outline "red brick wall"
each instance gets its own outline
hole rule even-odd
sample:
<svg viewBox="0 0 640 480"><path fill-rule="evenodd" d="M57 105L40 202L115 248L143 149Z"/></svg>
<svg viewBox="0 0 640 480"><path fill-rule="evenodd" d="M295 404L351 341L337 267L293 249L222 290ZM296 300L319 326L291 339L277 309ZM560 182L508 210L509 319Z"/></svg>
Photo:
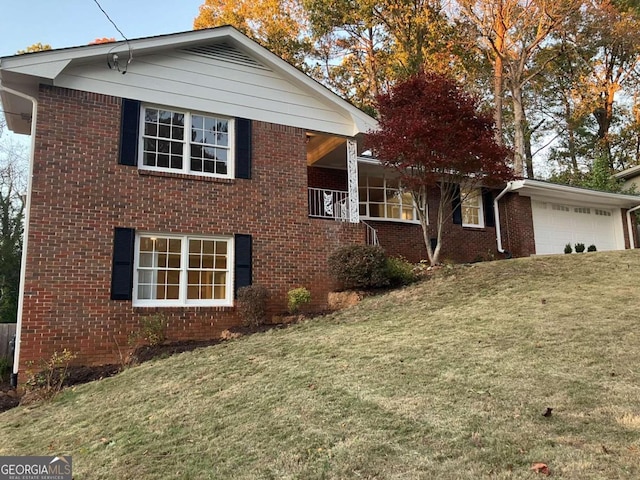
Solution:
<svg viewBox="0 0 640 480"><path fill-rule="evenodd" d="M347 183L347 174L346 170L342 170L317 167L308 167L308 186L314 188L321 188L335 190L347 191L348 188Z"/></svg>
<svg viewBox="0 0 640 480"><path fill-rule="evenodd" d="M497 253L496 227L473 228L455 224L450 216L445 222L440 261L467 262L505 258L505 254ZM528 256L535 253L535 248L530 199L516 194L509 194L499 201L503 244L503 249L511 253L513 257ZM373 227L377 229L380 242L390 256L403 256L412 263L427 259L421 225L398 222L365 220ZM435 238L435 226L438 206L438 195L434 194L429 199L429 216L434 232L429 238ZM450 215L450 208L445 214Z"/></svg>
<svg viewBox="0 0 640 480"><path fill-rule="evenodd" d="M305 286L311 290L314 309L323 308L332 283L325 274L327 257L339 244L364 242L364 228L360 225L307 219L307 192L306 139L304 130L258 122L253 123L253 178L249 180L214 181L183 175L158 175L118 164L121 99L112 97L51 87L41 87L37 132L26 275L21 353L21 368L66 348L78 354L76 361L79 365L118 362L118 346L126 351L129 336L139 329L141 317L154 313L163 313L169 320L168 337L172 340L215 338L224 330L240 321L232 307L134 308L131 301L110 301L110 289L114 227L135 228L139 231L207 235L252 234L254 283L268 286L271 294L270 312L280 314L286 307L286 292L293 287Z"/></svg>
<svg viewBox="0 0 640 480"><path fill-rule="evenodd" d="M525 197L515 193L508 193L499 201L501 224L501 233L503 244L503 249L511 253L512 257L522 257L531 255L536 253L535 248L535 244L531 201L529 197Z"/></svg>

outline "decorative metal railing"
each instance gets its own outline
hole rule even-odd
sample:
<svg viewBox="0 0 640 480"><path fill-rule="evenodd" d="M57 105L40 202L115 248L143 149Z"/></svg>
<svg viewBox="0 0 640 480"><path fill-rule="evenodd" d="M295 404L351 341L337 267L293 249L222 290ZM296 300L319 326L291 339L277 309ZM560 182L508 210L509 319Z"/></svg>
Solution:
<svg viewBox="0 0 640 480"><path fill-rule="evenodd" d="M309 187L308 192L309 216L315 218L325 218L348 222L350 220L349 213L349 199L348 192L344 191L327 189L315 188ZM359 222L366 227L366 243L369 245L379 245L377 231L370 225L363 221Z"/></svg>
<svg viewBox="0 0 640 480"><path fill-rule="evenodd" d="M330 218L339 221L349 221L349 204L348 192L337 190L314 188L308 188L309 216L317 218Z"/></svg>

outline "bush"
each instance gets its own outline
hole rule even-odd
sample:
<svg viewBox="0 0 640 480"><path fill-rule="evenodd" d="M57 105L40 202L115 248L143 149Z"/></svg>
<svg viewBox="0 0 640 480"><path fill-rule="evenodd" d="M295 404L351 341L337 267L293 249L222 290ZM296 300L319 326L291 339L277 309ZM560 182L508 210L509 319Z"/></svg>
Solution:
<svg viewBox="0 0 640 480"><path fill-rule="evenodd" d="M585 248L585 245L582 243L577 243L574 245L576 253L580 253L584 252Z"/></svg>
<svg viewBox="0 0 640 480"><path fill-rule="evenodd" d="M386 260L386 271L389 282L393 286L407 285L416 281L417 277L414 271L414 266L403 258L397 257L388 257Z"/></svg>
<svg viewBox="0 0 640 480"><path fill-rule="evenodd" d="M140 326L138 330L130 334L129 339L129 344L134 345L141 343L147 345L154 346L162 344L166 339L166 330L168 321L163 314L156 314L142 317Z"/></svg>
<svg viewBox="0 0 640 480"><path fill-rule="evenodd" d="M239 312L243 319L244 324L248 326L257 326L266 322L266 308L268 297L268 290L263 285L249 285L238 289L237 296L237 307Z"/></svg>
<svg viewBox="0 0 640 480"><path fill-rule="evenodd" d="M564 248L564 253L567 254L571 254L573 251L572 247L570 243L567 243Z"/></svg>
<svg viewBox="0 0 640 480"><path fill-rule="evenodd" d="M311 294L309 290L304 287L300 287L289 290L288 295L288 309L291 314L297 313L302 305L308 304L311 300Z"/></svg>
<svg viewBox="0 0 640 480"><path fill-rule="evenodd" d="M70 363L76 358L76 354L66 349L61 352L55 351L49 359L45 360L41 360L40 369L37 373L27 372L28 376L24 387L31 392L33 398L46 400L51 399L60 392L67 377L67 373Z"/></svg>
<svg viewBox="0 0 640 480"><path fill-rule="evenodd" d="M596 246L592 244L593 245L591 245L587 248L587 252L595 252L597 251Z"/></svg>
<svg viewBox="0 0 640 480"><path fill-rule="evenodd" d="M360 245L348 245L337 249L330 256L328 260L330 275L341 284L344 289L361 289L378 288L390 285L387 273L386 262L386 258L383 250L380 246Z"/></svg>

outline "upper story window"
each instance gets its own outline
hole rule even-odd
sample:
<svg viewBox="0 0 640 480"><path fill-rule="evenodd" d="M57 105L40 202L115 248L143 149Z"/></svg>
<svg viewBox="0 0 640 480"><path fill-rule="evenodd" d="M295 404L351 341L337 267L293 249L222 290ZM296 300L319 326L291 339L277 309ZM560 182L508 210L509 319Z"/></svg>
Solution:
<svg viewBox="0 0 640 480"><path fill-rule="evenodd" d="M412 198L411 194L403 189L398 179L386 177L381 175L377 176L364 173L361 173L359 177L359 194L360 216L365 218L399 220L400 221L417 221L417 215Z"/></svg>
<svg viewBox="0 0 640 480"><path fill-rule="evenodd" d="M139 161L139 168L207 176L233 177L233 133L234 123L233 119L149 106L142 108L141 123L141 157Z"/></svg>
<svg viewBox="0 0 640 480"><path fill-rule="evenodd" d="M483 202L481 190L477 188L473 189L468 189L462 188L460 192L462 200L461 211L462 209L462 225L468 227L484 227L484 221Z"/></svg>

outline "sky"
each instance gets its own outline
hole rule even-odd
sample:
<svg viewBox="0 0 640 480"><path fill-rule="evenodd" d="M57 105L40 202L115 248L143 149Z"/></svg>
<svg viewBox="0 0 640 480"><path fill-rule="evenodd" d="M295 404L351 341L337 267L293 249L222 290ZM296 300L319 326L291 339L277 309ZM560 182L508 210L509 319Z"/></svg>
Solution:
<svg viewBox="0 0 640 480"><path fill-rule="evenodd" d="M84 45L97 38L107 37L122 40L123 38L99 9L94 0L0 0L0 57L11 55L35 43L49 44L54 48L60 48ZM125 35L130 39L185 31L193 29L193 20L198 14L198 8L205 0L98 0L102 7Z"/></svg>
<svg viewBox="0 0 640 480"><path fill-rule="evenodd" d="M53 49L85 45L97 38L114 38L121 41L122 37L101 11L94 0L0 0L0 57L9 56L35 43L50 44ZM199 7L205 0L97 0L104 10L128 39L167 34L192 30L194 18L198 15ZM30 137L23 135L15 135L5 129L2 139L29 145Z"/></svg>

